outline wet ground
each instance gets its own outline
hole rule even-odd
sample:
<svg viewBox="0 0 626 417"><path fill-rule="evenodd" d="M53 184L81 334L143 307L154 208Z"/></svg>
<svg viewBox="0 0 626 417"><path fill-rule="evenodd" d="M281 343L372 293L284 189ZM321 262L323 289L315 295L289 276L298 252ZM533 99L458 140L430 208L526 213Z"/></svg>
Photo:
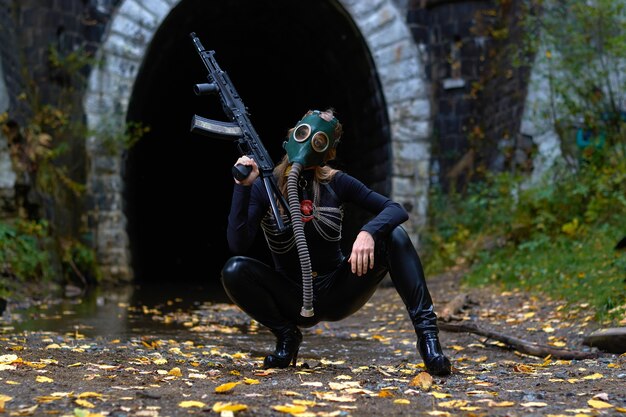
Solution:
<svg viewBox="0 0 626 417"><path fill-rule="evenodd" d="M0 348L0 404L7 415L116 416L160 416L209 415L266 416L285 415L314 416L614 416L626 414L626 356L601 352L593 359L568 361L520 354L497 342L469 333L440 332L441 341L455 368L452 377L429 377L415 351L415 337L405 311L394 289L384 285L361 311L341 322L325 323L305 330L297 368L262 370L262 359L273 347L273 336L220 296L212 298L206 289L190 288L187 293L168 288L143 292L139 289L90 295L85 301L52 299L26 310L11 305L3 315ZM428 280L436 304L439 308L460 292L468 292L472 301L459 316L491 330L549 346L596 352L582 344L583 337L598 327L586 305L566 306L562 303L495 289L466 289L459 286L457 275L452 274Z"/></svg>

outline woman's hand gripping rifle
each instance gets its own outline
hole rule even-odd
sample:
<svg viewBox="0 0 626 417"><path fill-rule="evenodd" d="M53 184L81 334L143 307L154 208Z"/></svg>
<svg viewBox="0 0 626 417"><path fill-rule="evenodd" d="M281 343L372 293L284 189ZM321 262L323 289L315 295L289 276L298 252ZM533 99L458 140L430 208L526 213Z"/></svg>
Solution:
<svg viewBox="0 0 626 417"><path fill-rule="evenodd" d="M279 212L278 203L282 206L284 212L289 214L289 207L284 197L280 192L273 175L274 164L249 119L247 110L226 72L222 71L214 57L215 51L206 51L195 33L190 33L191 38L208 72L208 83L194 84L194 91L196 95L219 94L223 109L230 122L213 120L194 115L192 119L191 128L192 132L223 140L236 141L240 153L254 159L259 168L259 176L261 177L270 201L273 214L276 220L278 229L283 232L286 227ZM238 180L245 179L250 173L251 167L243 165L235 165L232 171L234 177Z"/></svg>

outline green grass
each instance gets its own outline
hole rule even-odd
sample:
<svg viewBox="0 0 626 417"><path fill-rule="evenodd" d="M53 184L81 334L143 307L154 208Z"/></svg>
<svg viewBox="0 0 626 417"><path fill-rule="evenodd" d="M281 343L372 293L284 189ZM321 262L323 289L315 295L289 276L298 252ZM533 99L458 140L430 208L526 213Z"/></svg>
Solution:
<svg viewBox="0 0 626 417"><path fill-rule="evenodd" d="M624 317L626 310L626 250L614 250L616 243L626 235L626 221L622 220L611 225L606 224L588 231L586 236L574 239L565 235L550 239L545 236L526 241L517 245L509 244L495 251L481 252L465 277L465 283L471 286L480 286L490 284L502 284L506 289L519 288L538 294L545 294L552 298L565 300L573 304L580 303L587 303L595 310L597 319L610 322Z"/></svg>
<svg viewBox="0 0 626 417"><path fill-rule="evenodd" d="M437 274L453 267L467 269L464 283L471 286L498 285L508 289L521 289L538 295L542 294L574 304L589 304L594 310L596 319L608 323L618 323L626 317L626 249L615 250L616 243L626 236L626 158L618 158L613 154L597 163L584 166L578 171L556 170L549 181L529 187L524 179L507 174L488 174L482 181L471 185L466 194L444 193L434 189L430 201L430 224L425 234L423 258L427 275Z"/></svg>

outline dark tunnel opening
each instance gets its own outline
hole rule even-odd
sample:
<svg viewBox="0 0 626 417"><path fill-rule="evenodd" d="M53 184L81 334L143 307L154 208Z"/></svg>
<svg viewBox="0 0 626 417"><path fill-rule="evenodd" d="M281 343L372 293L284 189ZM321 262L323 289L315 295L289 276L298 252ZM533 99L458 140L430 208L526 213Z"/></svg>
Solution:
<svg viewBox="0 0 626 417"><path fill-rule="evenodd" d="M189 133L190 123L194 114L218 120L227 120L217 96L194 96L192 86L207 80L205 68L188 35L195 31L206 49L213 50L220 67L227 72L248 109L252 123L275 162L283 155L282 143L286 133L308 109L334 107L346 131L338 150L337 165L379 192L389 194L389 129L384 100L367 47L356 26L336 1L238 0L226 2L183 0L165 19L152 40L136 80L126 120L148 126L151 130L127 152L124 164L124 196L133 269L136 283L217 283L222 265L231 256L226 241L226 228L233 183L230 170L239 155L236 144ZM347 207L344 237L355 236L359 222L368 216ZM260 232L251 255L270 261Z"/></svg>

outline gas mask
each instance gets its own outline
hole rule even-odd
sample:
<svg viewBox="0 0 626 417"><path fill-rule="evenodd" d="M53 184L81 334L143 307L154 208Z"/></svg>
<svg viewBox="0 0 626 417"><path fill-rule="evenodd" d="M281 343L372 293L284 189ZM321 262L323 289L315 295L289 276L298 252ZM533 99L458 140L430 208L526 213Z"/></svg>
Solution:
<svg viewBox="0 0 626 417"><path fill-rule="evenodd" d="M288 141L283 142L283 146L286 151L290 163L300 163L304 169L324 164L325 157L329 150L336 146L339 138L335 138L335 128L338 122L334 116L331 121L327 121L320 116L321 111L315 110L305 115L296 125L289 135Z"/></svg>

